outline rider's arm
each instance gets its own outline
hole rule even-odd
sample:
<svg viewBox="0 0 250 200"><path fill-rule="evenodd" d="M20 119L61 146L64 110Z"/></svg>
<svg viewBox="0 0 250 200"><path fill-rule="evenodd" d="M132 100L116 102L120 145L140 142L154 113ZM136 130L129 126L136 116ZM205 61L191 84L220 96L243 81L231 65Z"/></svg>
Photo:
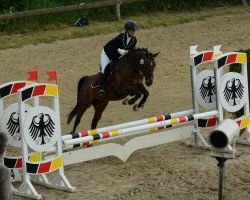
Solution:
<svg viewBox="0 0 250 200"><path fill-rule="evenodd" d="M126 50L118 48L118 51L122 57L124 55L129 52L127 51L129 50Z"/></svg>

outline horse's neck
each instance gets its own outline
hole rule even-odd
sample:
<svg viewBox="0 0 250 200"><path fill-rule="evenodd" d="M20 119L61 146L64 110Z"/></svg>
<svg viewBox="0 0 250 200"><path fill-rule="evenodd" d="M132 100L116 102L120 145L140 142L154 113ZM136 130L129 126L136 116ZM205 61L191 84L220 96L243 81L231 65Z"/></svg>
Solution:
<svg viewBox="0 0 250 200"><path fill-rule="evenodd" d="M123 62L118 63L116 67L115 68L115 72L121 74L122 72L122 74L127 76L131 76L135 74L139 73L140 69L140 66L139 61L131 60L127 60L129 61Z"/></svg>
<svg viewBox="0 0 250 200"><path fill-rule="evenodd" d="M127 72L132 73L137 72L140 67L140 59L142 56L143 55L135 54L133 55L128 55L128 57L125 57L120 60L122 62L118 63L119 67L126 68L127 68Z"/></svg>

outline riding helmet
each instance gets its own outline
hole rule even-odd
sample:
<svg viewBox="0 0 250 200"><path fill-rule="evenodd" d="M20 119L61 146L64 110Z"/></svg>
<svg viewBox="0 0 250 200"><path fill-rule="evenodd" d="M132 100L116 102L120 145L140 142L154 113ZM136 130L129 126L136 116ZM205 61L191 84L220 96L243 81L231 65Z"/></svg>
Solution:
<svg viewBox="0 0 250 200"><path fill-rule="evenodd" d="M138 29L138 25L133 21L131 20L127 20L125 23L124 29L125 29L129 30L134 31Z"/></svg>

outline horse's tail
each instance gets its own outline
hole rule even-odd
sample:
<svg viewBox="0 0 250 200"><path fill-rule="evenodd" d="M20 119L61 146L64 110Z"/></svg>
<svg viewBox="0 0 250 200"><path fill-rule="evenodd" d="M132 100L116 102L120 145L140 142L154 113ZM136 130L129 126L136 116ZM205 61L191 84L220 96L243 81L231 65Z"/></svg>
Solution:
<svg viewBox="0 0 250 200"><path fill-rule="evenodd" d="M68 114L67 124L70 124L73 118L77 115L78 107L78 103L77 103L71 112ZM88 77L89 79L89 76L85 76L83 77L79 80L77 90L78 88L77 93L77 102L78 102L80 92L80 90L85 81L85 79L86 81Z"/></svg>

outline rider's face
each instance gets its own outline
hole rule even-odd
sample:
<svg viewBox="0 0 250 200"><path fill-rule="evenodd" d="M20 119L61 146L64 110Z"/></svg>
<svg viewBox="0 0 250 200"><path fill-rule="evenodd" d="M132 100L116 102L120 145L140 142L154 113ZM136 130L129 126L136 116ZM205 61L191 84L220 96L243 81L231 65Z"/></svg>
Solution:
<svg viewBox="0 0 250 200"><path fill-rule="evenodd" d="M135 35L135 31L129 30L128 31L128 35L130 36L134 36Z"/></svg>

